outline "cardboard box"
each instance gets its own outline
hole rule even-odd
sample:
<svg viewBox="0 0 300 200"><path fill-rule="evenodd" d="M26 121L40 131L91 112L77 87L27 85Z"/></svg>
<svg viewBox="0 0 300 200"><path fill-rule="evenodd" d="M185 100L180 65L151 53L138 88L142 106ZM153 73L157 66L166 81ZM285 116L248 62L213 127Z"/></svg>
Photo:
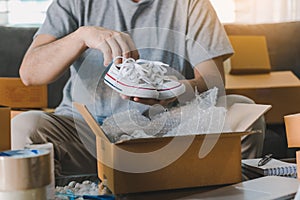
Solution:
<svg viewBox="0 0 300 200"><path fill-rule="evenodd" d="M20 78L5 78L1 77L0 80L0 105L8 106L12 108L42 108L47 107L47 85L37 86L25 86L22 82Z"/></svg>
<svg viewBox="0 0 300 200"><path fill-rule="evenodd" d="M0 142L0 151L9 150L10 150L11 146L10 137L10 108L8 107L0 106Z"/></svg>
<svg viewBox="0 0 300 200"><path fill-rule="evenodd" d="M10 115L11 120L13 118L19 114L20 114L27 111L28 110L11 110Z"/></svg>
<svg viewBox="0 0 300 200"><path fill-rule="evenodd" d="M300 112L300 108L299 104L300 100L300 80L290 71L280 71L276 72L272 72L268 74L248 75L232 75L226 74L225 79L226 83L225 84L227 94L240 94L248 97L252 99L259 104L268 104L272 105L272 110L265 115L267 123L283 123L283 119L284 115Z"/></svg>
<svg viewBox="0 0 300 200"><path fill-rule="evenodd" d="M266 40L265 36L245 36L237 35L239 36L231 35L229 38L233 47L235 53L226 63L225 65L227 69L226 71L230 74L250 74L267 73L271 71L270 60L268 52Z"/></svg>
<svg viewBox="0 0 300 200"><path fill-rule="evenodd" d="M24 112L35 110L38 111L42 111L50 113L52 113L56 110L52 108L42 108L38 109L11 109L10 115L11 113L11 119L20 114Z"/></svg>
<svg viewBox="0 0 300 200"><path fill-rule="evenodd" d="M252 133L244 131L260 116L271 107L267 105L245 104L234 104L227 113L231 115L225 119L235 123L231 126L236 132L182 136L136 139L112 143L107 137L85 106L81 104L73 103L96 135L97 141L98 177L105 182L108 187L114 194L135 193L139 192L163 190L225 184L241 182L241 136ZM209 150L204 154L202 149ZM174 156L175 160L170 159Z"/></svg>

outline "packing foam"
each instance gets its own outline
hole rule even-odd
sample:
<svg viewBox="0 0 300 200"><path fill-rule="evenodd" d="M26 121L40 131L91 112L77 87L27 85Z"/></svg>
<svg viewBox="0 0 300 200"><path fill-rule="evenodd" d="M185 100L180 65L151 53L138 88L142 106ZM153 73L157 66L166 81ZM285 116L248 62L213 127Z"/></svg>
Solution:
<svg viewBox="0 0 300 200"><path fill-rule="evenodd" d="M86 180L81 183L74 181L69 182L69 184L65 186L57 186L55 189L56 197L55 195L55 200L67 200L71 199L68 197L72 196L93 195L99 195L110 194L110 192L107 188L102 182L98 184L94 182L87 180ZM77 199L79 200L83 198L78 197Z"/></svg>

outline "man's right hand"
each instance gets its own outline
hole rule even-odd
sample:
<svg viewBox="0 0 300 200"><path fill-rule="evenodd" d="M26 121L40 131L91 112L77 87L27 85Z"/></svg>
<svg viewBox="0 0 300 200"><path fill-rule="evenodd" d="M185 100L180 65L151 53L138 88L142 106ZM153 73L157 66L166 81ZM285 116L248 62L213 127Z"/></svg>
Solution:
<svg viewBox="0 0 300 200"><path fill-rule="evenodd" d="M83 26L78 29L79 36L86 46L86 47L100 50L103 54L104 60L104 66L108 66L109 64L115 57L120 56L128 58L130 57L138 60L139 55L137 50L132 39L128 34L111 30L100 27L88 26ZM120 60L116 62L121 62Z"/></svg>
<svg viewBox="0 0 300 200"><path fill-rule="evenodd" d="M54 81L88 48L93 48L102 51L104 56L104 65L108 65L116 56L131 57L138 60L139 54L130 36L127 34L99 27L87 26L83 26L68 35L58 39L51 35L45 34L40 34L36 36L25 55L20 68L20 75L24 84L27 85L33 85L48 84ZM122 62L121 60L117 60L116 63Z"/></svg>

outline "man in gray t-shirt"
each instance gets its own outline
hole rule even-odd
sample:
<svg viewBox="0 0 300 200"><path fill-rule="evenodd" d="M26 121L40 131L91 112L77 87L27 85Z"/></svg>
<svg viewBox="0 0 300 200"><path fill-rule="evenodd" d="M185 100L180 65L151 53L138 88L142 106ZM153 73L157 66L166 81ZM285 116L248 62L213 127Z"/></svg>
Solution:
<svg viewBox="0 0 300 200"><path fill-rule="evenodd" d="M71 101L79 101L86 104L89 108L95 110L95 115L105 117L122 110L127 103L116 95L110 95L111 91L101 84L97 84L105 69L103 64L108 65L114 57L128 49L138 49L132 52L131 57L137 57L138 52L141 59L157 60L168 64L179 73L185 76L189 76L188 72L198 64L216 57L221 61L228 57L233 51L222 26L218 20L209 2L205 0L166 0L162 1L145 0L135 3L130 0L116 0L68 1L56 0L50 7L45 21L36 34L39 38L46 34L59 39L63 38L69 34L83 37L84 48L83 52L78 49L81 46L74 46L76 41L72 42L70 47L63 47L64 53L60 54L59 50L55 51L52 59L58 60L58 54L65 61L54 64L59 70L68 68L69 64L64 54L68 55L73 63L71 70L71 77L79 77L80 84L76 84L76 80L70 79L65 88L63 101L56 110L56 114L72 115L77 111L72 109ZM216 84L222 84L222 70L214 69L218 77L212 81L210 88ZM38 78L44 82L47 77L51 76L48 69L45 77ZM208 80L212 77L207 72L203 72L204 78ZM51 67L54 63L42 64L44 69ZM82 97L82 90L88 89L85 100ZM75 61L71 52L79 50L81 55L77 52ZM89 99L96 93L96 101ZM198 87L202 91L206 88L202 85ZM51 75L57 77L56 71ZM102 88L99 92L94 92L98 89ZM111 106L107 106L109 101Z"/></svg>
<svg viewBox="0 0 300 200"><path fill-rule="evenodd" d="M55 80L66 70L70 69L71 76L63 91L63 99L54 114L31 112L21 115L13 121L12 142L13 148L21 148L27 143L38 143L53 142L55 150L56 175L66 174L89 173L96 171L94 136L73 107L72 102L80 102L85 104L100 123L104 118L133 107L145 112L152 104L160 104L164 106L171 104L173 100L142 99L137 97L123 98L103 83L103 77L109 64L116 56L120 56L160 61L170 65L169 73L178 77L186 85L187 91L181 98L185 101L191 99L195 87L201 92L213 87L218 87L220 96L224 96L224 80L223 61L231 55L233 51L225 32L208 0L68 0L54 0L48 9L46 19L36 34L32 43L25 56L20 69L21 78L26 85L48 84ZM256 147L252 147L254 154L261 151ZM19 128L20 124L24 124L21 132Z"/></svg>

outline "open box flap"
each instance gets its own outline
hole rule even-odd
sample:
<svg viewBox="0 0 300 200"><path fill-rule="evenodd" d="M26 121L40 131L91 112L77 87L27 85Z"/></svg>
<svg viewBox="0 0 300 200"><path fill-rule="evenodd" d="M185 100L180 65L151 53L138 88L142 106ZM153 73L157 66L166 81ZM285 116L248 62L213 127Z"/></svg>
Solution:
<svg viewBox="0 0 300 200"><path fill-rule="evenodd" d="M271 105L257 104L256 104L234 103L229 109L226 114L225 126L229 126L230 130L232 130L232 132L242 132L246 131L252 126L255 121L265 113L272 107Z"/></svg>
<svg viewBox="0 0 300 200"><path fill-rule="evenodd" d="M95 135L100 137L106 141L110 143L111 142L104 132L103 131L98 123L91 114L88 110L86 106L84 104L76 103L78 102L73 102L73 104L83 117L84 119L90 127L94 133Z"/></svg>

